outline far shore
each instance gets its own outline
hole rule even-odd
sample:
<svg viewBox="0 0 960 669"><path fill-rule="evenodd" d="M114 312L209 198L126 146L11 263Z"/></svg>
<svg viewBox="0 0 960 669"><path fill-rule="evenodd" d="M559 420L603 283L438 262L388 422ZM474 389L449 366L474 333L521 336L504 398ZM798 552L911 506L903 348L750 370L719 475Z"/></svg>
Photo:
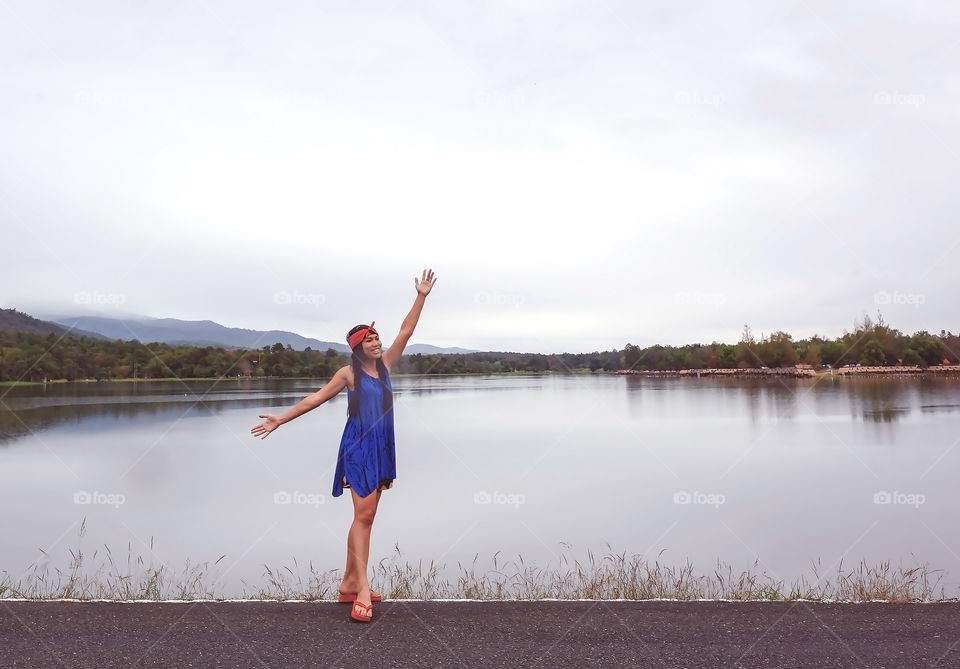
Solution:
<svg viewBox="0 0 960 669"><path fill-rule="evenodd" d="M651 377L686 377L717 376L747 376L752 377L761 376L811 377L815 378L827 376L839 377L859 375L914 375L937 374L960 374L960 365L939 365L926 367L898 365L884 366L865 366L857 365L832 369L817 369L807 366L797 366L773 368L716 368L669 370L619 370L615 373L622 375L635 375Z"/></svg>
<svg viewBox="0 0 960 669"><path fill-rule="evenodd" d="M615 371L575 369L560 373L548 370L540 371L523 370L500 372L470 372L435 374L402 373L392 374L391 378L477 376L529 376L552 375L629 375L633 376L698 378L706 376L745 377L769 377L773 376L803 378L839 377L865 375L929 375L960 374L960 365L938 365L926 367L898 365L884 366L862 366L858 365L838 368L816 369L806 366L796 366L773 368L710 368L671 370L645 370L623 369ZM253 376L238 375L214 377L178 377L83 379L55 379L40 381L0 381L0 387L37 386L56 384L167 382L207 381L212 382L243 381L312 380L327 380L331 377L305 377Z"/></svg>
<svg viewBox="0 0 960 669"><path fill-rule="evenodd" d="M89 379L54 379L43 381L0 381L0 387L21 386L36 386L73 383L80 384L106 383L169 382L204 381L219 382L236 381L320 380L330 380L330 376L316 377L292 376L288 377L276 376L252 376L238 375L236 376L202 377L153 377ZM549 371L534 371L519 370L503 372L471 372L426 374L410 373L398 373L390 374L391 379L404 378L475 376L532 376L552 374L558 373ZM620 372L602 371L592 372L588 369L574 369L561 375L584 375L595 374L614 375Z"/></svg>

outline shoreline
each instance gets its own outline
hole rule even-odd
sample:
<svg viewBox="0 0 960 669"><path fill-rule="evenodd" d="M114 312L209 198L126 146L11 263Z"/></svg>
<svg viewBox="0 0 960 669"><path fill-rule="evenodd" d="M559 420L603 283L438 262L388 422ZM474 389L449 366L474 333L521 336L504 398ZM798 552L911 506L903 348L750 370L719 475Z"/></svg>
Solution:
<svg viewBox="0 0 960 669"><path fill-rule="evenodd" d="M960 374L960 365L940 365L927 367L896 365L898 366L862 366L823 370L793 367L769 368L718 368L667 370L617 370L616 375L656 377L693 377L698 378L702 376L763 377L781 376L785 377L804 378L838 377L868 375L907 375L920 376L932 374L944 375L949 374Z"/></svg>
<svg viewBox="0 0 960 669"><path fill-rule="evenodd" d="M54 379L46 381L0 381L0 387L38 386L49 385L115 383L191 382L200 381L222 382L233 381L278 381L301 380L330 380L331 376L257 376L221 376L219 377L173 377L93 379ZM391 379L402 378L477 376L522 376L567 375L579 376L588 375L616 375L620 372L608 371L600 371L596 372L575 370L561 373L546 371L518 371L501 372L469 372L424 374L412 373L398 373L390 375Z"/></svg>
<svg viewBox="0 0 960 669"><path fill-rule="evenodd" d="M697 378L705 376L744 377L781 377L804 378L839 377L869 375L908 375L915 376L960 374L960 365L939 365L926 367L898 365L894 366L861 366L822 370L792 367L770 368L698 368L674 370L641 370L621 369L614 371L573 370L561 373L550 371L471 372L428 374L406 373L391 374L391 378L409 378L479 376L483 377L536 376L632 376ZM186 382L208 381L212 382L257 381L330 380L329 376L316 377L308 376L285 377L279 376L222 376L218 377L176 377L89 379L53 379L45 381L0 381L0 387L22 387L72 384Z"/></svg>

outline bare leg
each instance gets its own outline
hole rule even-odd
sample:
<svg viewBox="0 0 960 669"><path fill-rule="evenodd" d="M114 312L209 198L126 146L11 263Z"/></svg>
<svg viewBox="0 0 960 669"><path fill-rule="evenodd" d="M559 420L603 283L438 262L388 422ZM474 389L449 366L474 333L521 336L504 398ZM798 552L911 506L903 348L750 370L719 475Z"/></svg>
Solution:
<svg viewBox="0 0 960 669"><path fill-rule="evenodd" d="M359 587L359 580L357 574L357 560L355 554L350 550L349 535L349 530L348 535L346 558L346 564L344 569L343 576L339 589L343 593L356 593ZM355 523L357 514L357 497L350 487L351 497L354 505ZM343 481L345 487L347 482L344 476ZM350 532L353 528L352 524Z"/></svg>
<svg viewBox="0 0 960 669"><path fill-rule="evenodd" d="M377 490L366 497L360 497L351 487L351 493L354 506L354 518L349 531L347 541L347 557L343 580L340 586L342 592L357 592L357 600L365 604L371 604L370 587L367 574L367 566L369 557L370 537L372 526L382 491Z"/></svg>

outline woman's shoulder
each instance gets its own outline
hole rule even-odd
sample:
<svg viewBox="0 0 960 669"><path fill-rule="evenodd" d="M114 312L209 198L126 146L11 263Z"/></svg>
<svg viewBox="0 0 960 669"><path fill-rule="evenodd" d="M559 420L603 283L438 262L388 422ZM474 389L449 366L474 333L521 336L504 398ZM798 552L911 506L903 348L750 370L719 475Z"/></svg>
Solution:
<svg viewBox="0 0 960 669"><path fill-rule="evenodd" d="M342 367L335 372L334 377L344 381L348 387L352 387L354 382L354 374L351 366L347 365Z"/></svg>
<svg viewBox="0 0 960 669"><path fill-rule="evenodd" d="M354 370L350 364L337 370L334 375L335 379L339 378L350 390L354 389L356 380ZM388 368L384 367L380 373L385 378L388 384L390 377ZM365 375L372 379L376 380L380 377Z"/></svg>

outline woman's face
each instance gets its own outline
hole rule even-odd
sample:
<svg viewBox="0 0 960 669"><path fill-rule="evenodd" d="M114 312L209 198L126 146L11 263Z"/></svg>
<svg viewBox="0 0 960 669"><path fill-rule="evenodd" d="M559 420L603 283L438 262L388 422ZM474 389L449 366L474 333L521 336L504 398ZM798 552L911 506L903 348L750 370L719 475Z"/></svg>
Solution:
<svg viewBox="0 0 960 669"><path fill-rule="evenodd" d="M364 339L362 343L362 350L365 357L369 359L377 359L382 357L382 345L378 334L374 333L369 333Z"/></svg>

